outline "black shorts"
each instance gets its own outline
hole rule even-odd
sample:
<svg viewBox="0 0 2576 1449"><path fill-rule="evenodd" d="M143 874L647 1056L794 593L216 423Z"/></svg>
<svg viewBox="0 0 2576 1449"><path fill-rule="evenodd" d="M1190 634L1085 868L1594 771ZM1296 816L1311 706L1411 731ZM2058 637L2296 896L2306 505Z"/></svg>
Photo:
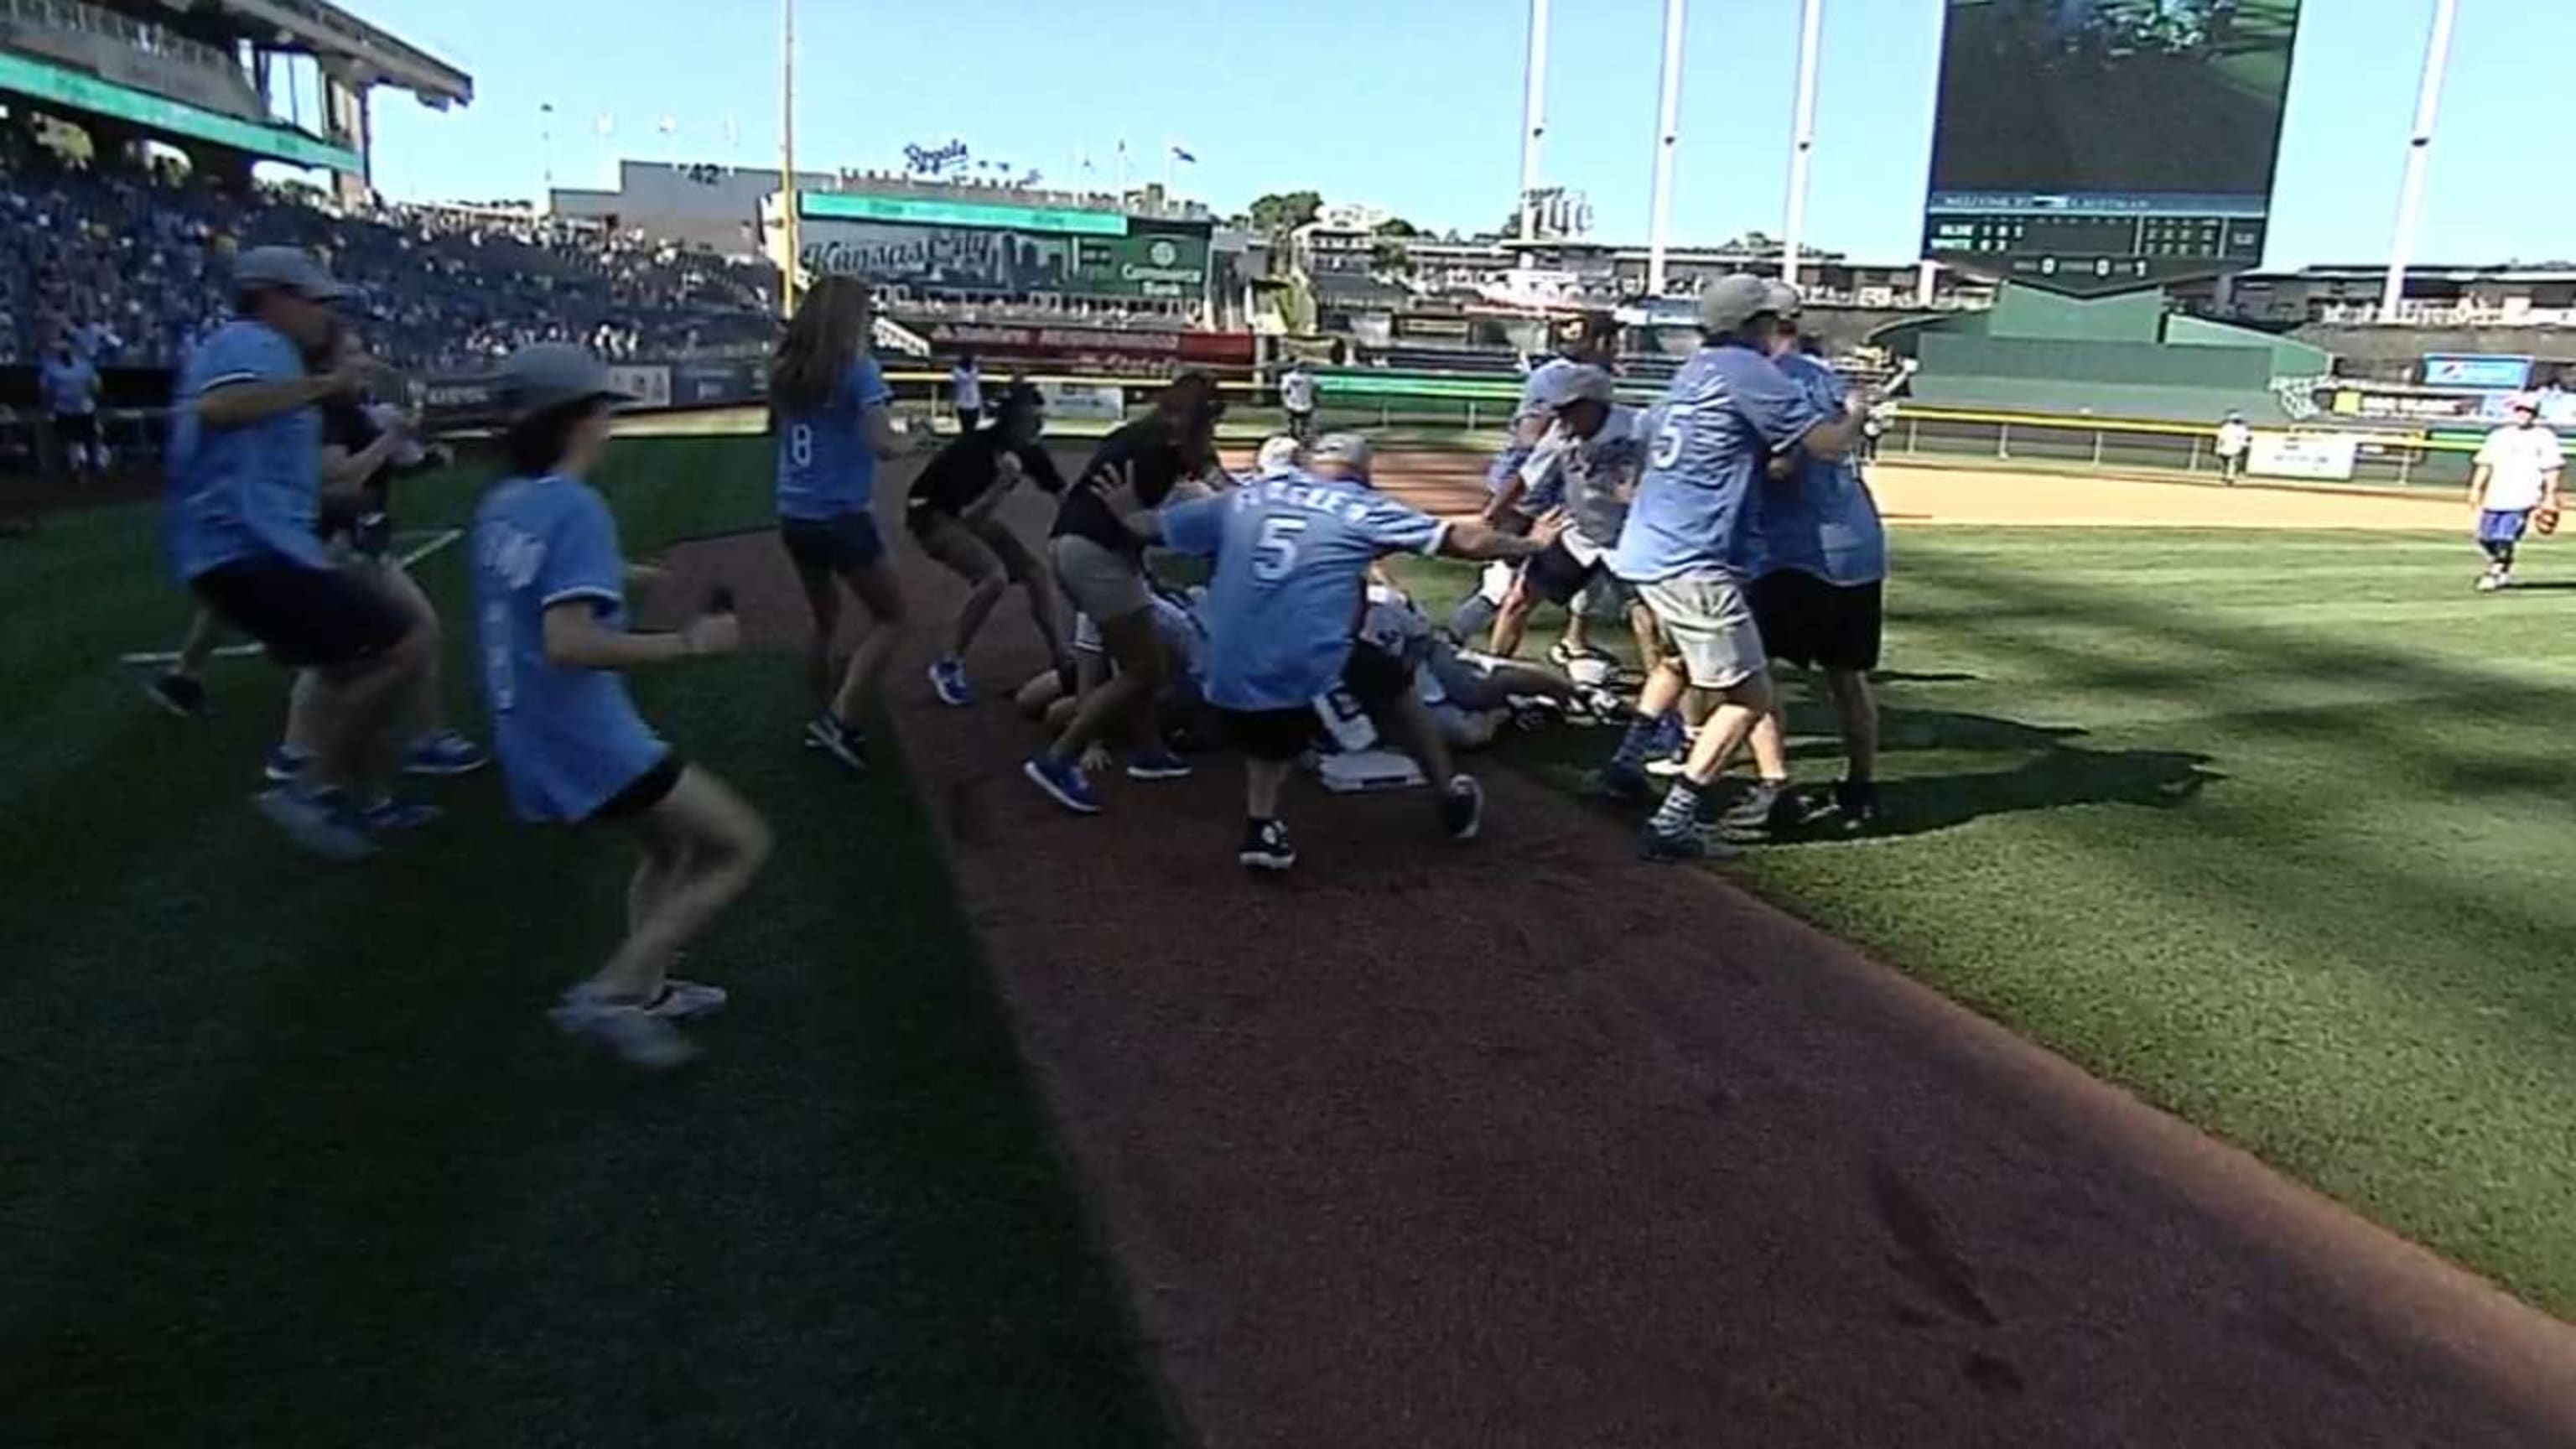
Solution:
<svg viewBox="0 0 2576 1449"><path fill-rule="evenodd" d="M1550 544L1546 550L1530 558L1524 567L1523 578L1525 587L1535 596L1558 606L1568 606L1605 570L1599 559L1586 565L1565 547L1561 538Z"/></svg>
<svg viewBox="0 0 2576 1449"><path fill-rule="evenodd" d="M96 414L57 414L52 416L52 428L57 437L67 444L85 445L95 443L98 435Z"/></svg>
<svg viewBox="0 0 2576 1449"><path fill-rule="evenodd" d="M342 570L309 567L277 556L225 563L191 581L192 590L220 617L260 642L278 664L296 668L336 669L364 663L397 647L414 627L410 615L380 590Z"/></svg>
<svg viewBox="0 0 2576 1449"><path fill-rule="evenodd" d="M595 809L587 819L596 822L609 822L633 819L653 809L671 794L689 766L675 751L670 751L621 790Z"/></svg>
<svg viewBox="0 0 2576 1449"><path fill-rule="evenodd" d="M1217 709L1227 740L1252 758L1279 763L1298 758L1314 743L1322 722L1312 704L1290 708L1252 711ZM1341 679L1341 686L1373 714L1398 703L1413 686L1413 664L1366 641L1355 644Z"/></svg>
<svg viewBox="0 0 2576 1449"><path fill-rule="evenodd" d="M885 557L885 544L873 516L864 512L853 512L825 520L780 519L780 534L790 556L801 571L844 574L868 567Z"/></svg>
<svg viewBox="0 0 2576 1449"><path fill-rule="evenodd" d="M1782 571L1754 580L1745 592L1768 658L1802 667L1844 671L1867 671L1879 666L1883 628L1883 586L1880 582L1842 586L1801 571Z"/></svg>

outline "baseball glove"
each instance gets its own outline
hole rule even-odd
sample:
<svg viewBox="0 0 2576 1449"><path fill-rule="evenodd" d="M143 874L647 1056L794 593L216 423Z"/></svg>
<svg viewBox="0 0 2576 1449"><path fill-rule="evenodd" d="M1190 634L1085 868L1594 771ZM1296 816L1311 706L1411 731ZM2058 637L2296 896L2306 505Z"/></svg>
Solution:
<svg viewBox="0 0 2576 1449"><path fill-rule="evenodd" d="M2535 511L2532 522L2534 527L2539 534L2546 536L2556 534L2560 523L2561 511L2556 507L2544 507Z"/></svg>

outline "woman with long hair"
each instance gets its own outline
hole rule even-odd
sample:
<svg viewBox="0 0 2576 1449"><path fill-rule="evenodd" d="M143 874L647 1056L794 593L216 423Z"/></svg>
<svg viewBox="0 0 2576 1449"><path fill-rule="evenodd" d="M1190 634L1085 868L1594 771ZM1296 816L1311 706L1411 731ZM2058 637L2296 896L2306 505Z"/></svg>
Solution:
<svg viewBox="0 0 2576 1449"><path fill-rule="evenodd" d="M778 346L769 377L771 422L776 444L776 497L782 540L799 576L814 622L806 667L818 712L804 730L806 741L854 771L867 768L862 716L896 650L907 618L904 598L871 509L878 464L902 451L889 409L892 393L867 347L874 309L869 285L855 277L825 277L807 291ZM844 586L860 601L872 624L835 682L831 659Z"/></svg>
<svg viewBox="0 0 2576 1449"><path fill-rule="evenodd" d="M626 936L596 974L567 991L551 1015L563 1031L602 1043L630 1063L655 1069L677 1065L696 1054L677 1026L722 1008L724 990L671 977L674 960L743 892L771 849L763 819L717 776L684 761L645 722L626 691L623 670L736 650L740 626L721 599L673 634L633 632L624 612L630 575L609 508L587 481L608 445L615 394L605 368L584 349L563 343L521 348L502 368L507 476L484 495L474 518L472 551L483 682L511 803L522 819L570 824L615 823L629 829L641 855L627 894Z"/></svg>

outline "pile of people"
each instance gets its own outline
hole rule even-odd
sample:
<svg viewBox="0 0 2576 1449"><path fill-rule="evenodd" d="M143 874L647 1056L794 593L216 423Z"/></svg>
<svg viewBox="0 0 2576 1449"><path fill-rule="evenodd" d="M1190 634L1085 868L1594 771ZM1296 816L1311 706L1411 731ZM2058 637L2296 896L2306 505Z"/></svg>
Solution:
<svg viewBox="0 0 2576 1449"><path fill-rule="evenodd" d="M1355 434L1272 438L1247 476L1227 475L1214 449L1223 403L1204 374L1179 377L1068 479L1041 447L1042 396L1015 383L917 472L900 514L919 550L970 585L929 668L929 687L947 707L975 706L974 647L1014 587L1053 663L1013 696L1048 732L1021 772L1047 800L1084 816L1109 807L1093 776L1108 768L1148 784L1191 774L1190 750L1221 742L1244 757L1243 867L1276 873L1298 862L1282 806L1300 761L1342 759L1349 784L1424 783L1443 834L1473 841L1484 827L1485 792L1453 762L1527 707L1577 707L1625 726L1597 786L1616 800L1644 800L1658 759L1671 781L1643 831L1650 858L1699 858L1719 839L1875 821L1875 723L1865 675L1877 662L1884 549L1875 509L1848 461L1865 405L1797 345L1795 292L1748 275L1710 287L1700 302L1705 341L1652 411L1618 406L1596 331L1535 372L1483 516L1437 519L1374 487L1371 446ZM385 472L413 456L407 422L358 407L370 371L334 308L350 291L304 252L270 247L243 254L232 273L241 311L196 352L173 413L169 542L173 565L216 627L245 631L298 673L291 732L258 805L301 846L346 861L437 816L387 791L396 774L460 774L485 756L435 717L436 612L380 555ZM499 368L505 470L479 503L470 540L483 692L511 804L531 822L624 824L638 853L624 938L553 1010L560 1027L650 1068L695 1055L682 1026L725 1005L723 988L672 976L677 958L745 888L771 848L768 826L729 785L664 742L634 706L622 673L736 650L741 631L722 590L669 633L633 629L628 594L659 579L621 557L611 510L590 484L622 399L589 349L550 341L515 349ZM782 543L814 618L802 744L836 769L868 770L866 723L914 613L878 522L877 472L912 449L868 344L875 304L864 282L835 277L807 294L770 362L776 498ZM1589 598L1632 629L1645 667L1632 704L1513 656L1532 609ZM1790 786L1770 660L1821 668L1839 712L1851 770L1829 799L1802 803ZM1380 561L1405 552L1510 566L1481 649L1424 618ZM1025 485L1053 495L1055 518L1041 549L1006 526L1000 507ZM1758 777L1743 799L1711 820L1717 774L1748 749ZM181 713L203 704L163 680L155 697ZM1178 567L1204 574L1203 588L1174 587Z"/></svg>
<svg viewBox="0 0 2576 1449"><path fill-rule="evenodd" d="M166 167L119 174L69 165L38 148L0 157L0 362L29 361L68 338L93 367L176 366L223 321L232 259L247 247L288 244L325 257L341 280L365 291L376 357L407 370L470 369L537 341L573 341L615 357L675 357L702 350L764 344L773 337L774 272L583 222L526 213L379 204L346 211L307 189L258 185L233 193Z"/></svg>

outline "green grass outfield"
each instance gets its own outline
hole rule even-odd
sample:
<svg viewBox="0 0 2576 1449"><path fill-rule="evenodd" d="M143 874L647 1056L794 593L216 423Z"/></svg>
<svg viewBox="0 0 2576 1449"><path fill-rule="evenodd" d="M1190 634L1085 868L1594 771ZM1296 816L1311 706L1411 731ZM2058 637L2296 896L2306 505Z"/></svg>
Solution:
<svg viewBox="0 0 2576 1449"><path fill-rule="evenodd" d="M1893 839L1769 848L1733 870L1768 898L1868 948L1946 992L2567 1317L2576 1309L2576 899L2576 626L2576 561L2563 548L2535 548L2524 572L2542 588L2491 599L2471 593L2476 555L2463 539L2352 534L1916 529L1899 533L1884 697ZM1799 770L1820 783L1841 769L1820 689L1792 682ZM1612 743L1597 733L1535 745L1569 789ZM1456 596L1464 570L1418 566L1426 595Z"/></svg>
<svg viewBox="0 0 2576 1449"><path fill-rule="evenodd" d="M647 713L764 808L787 847L699 956L702 970L737 989L705 1065L679 1080L644 1080L555 1036L540 1009L614 941L626 858L617 843L513 826L490 775L436 790L453 816L388 859L347 870L294 856L245 802L283 699L276 675L254 660L218 666L219 720L185 725L147 710L115 654L174 642L188 609L157 563L151 510L58 518L39 541L0 545L0 788L4 1046L0 1048L0 1444L107 1445L1015 1444L1140 1446L1165 1435L1116 1283L1096 1257L898 761L874 783L825 778L794 742L802 671L769 657L635 676ZM609 481L632 548L767 520L766 467L738 442L629 444ZM471 502L463 479L406 497L406 526L462 522ZM449 547L421 571L461 630L464 551ZM462 640L451 638L451 698L477 724Z"/></svg>
<svg viewBox="0 0 2576 1449"><path fill-rule="evenodd" d="M6 809L0 1165L0 1442L496 1445L590 1442L1140 1444L1164 1432L1117 1285L1089 1241L914 802L897 783L825 782L787 741L802 704L796 670L759 658L637 676L648 713L768 810L788 848L700 958L740 993L704 1067L681 1081L643 1082L555 1038L538 1012L614 933L623 856L506 821L492 778L441 789L454 817L389 860L336 872L289 854L243 801L280 704L264 665L235 661L215 677L222 718L191 727L146 711L114 655L174 640L187 609L158 566L148 509L59 519L39 541L0 546L0 809ZM2462 542L2375 536L1915 530L1901 533L1888 694L1895 839L1773 850L1739 870L1760 891L2563 1314L2576 1312L2576 1133L2576 892L2568 891L2576 593L2475 598ZM626 444L608 482L633 550L766 519L766 466L756 443L682 438ZM1608 741L1593 733L1528 742L1517 758L1562 776ZM462 521L461 479L406 504L411 527ZM461 628L462 555L451 547L422 570ZM1802 730L1801 755L1822 779L1831 746Z"/></svg>

